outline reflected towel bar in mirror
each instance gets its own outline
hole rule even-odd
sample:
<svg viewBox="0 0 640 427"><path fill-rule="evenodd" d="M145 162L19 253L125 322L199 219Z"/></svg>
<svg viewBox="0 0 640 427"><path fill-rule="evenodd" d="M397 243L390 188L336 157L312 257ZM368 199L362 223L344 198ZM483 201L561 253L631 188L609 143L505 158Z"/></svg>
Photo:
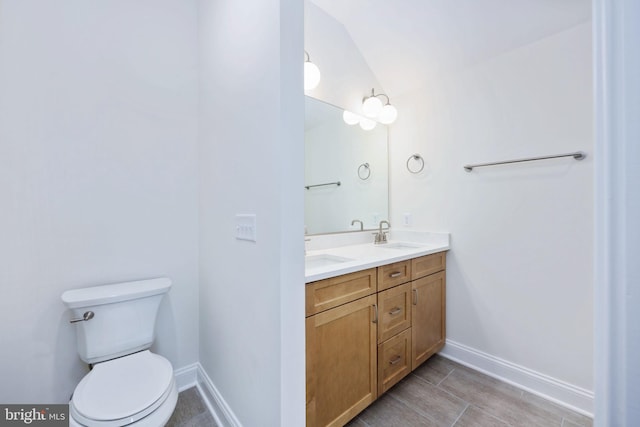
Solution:
<svg viewBox="0 0 640 427"><path fill-rule="evenodd" d="M309 190L310 188L326 186L334 185L338 186L342 185L340 181L335 181L337 182L332 182L320 184L311 185L305 186L305 189Z"/></svg>

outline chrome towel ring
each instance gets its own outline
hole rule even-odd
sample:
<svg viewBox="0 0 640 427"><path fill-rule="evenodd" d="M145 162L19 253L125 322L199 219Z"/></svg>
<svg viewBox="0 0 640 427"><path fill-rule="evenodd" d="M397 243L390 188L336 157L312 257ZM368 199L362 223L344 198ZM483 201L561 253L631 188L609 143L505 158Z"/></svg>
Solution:
<svg viewBox="0 0 640 427"><path fill-rule="evenodd" d="M419 154L415 154L411 155L407 160L406 165L407 169L410 173L417 174L421 172L424 168L425 163L423 157ZM419 162L419 166L412 168L410 165L410 163L413 159L415 162Z"/></svg>
<svg viewBox="0 0 640 427"><path fill-rule="evenodd" d="M362 180L366 180L370 177L371 173L371 171L369 163L364 163L359 166L357 171L358 177Z"/></svg>

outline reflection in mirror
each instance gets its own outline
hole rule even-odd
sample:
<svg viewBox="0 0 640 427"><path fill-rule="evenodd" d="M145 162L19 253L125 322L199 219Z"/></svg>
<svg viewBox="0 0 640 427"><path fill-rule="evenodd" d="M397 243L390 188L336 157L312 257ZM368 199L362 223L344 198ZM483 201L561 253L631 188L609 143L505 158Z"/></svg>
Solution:
<svg viewBox="0 0 640 427"><path fill-rule="evenodd" d="M318 234L360 230L361 224L356 222L352 225L353 220L362 221L364 229L376 229L379 221L388 219L388 150L387 145L388 135L387 126L378 124L374 130L366 131L355 125L347 125L342 118L343 109L306 96L305 109L305 229L307 234Z"/></svg>

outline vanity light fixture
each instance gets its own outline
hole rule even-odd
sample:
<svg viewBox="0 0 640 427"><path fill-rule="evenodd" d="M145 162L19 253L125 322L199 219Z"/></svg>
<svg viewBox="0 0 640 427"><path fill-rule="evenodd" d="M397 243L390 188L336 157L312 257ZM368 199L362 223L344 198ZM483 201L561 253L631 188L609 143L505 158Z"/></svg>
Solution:
<svg viewBox="0 0 640 427"><path fill-rule="evenodd" d="M346 124L350 125L354 125L358 124L362 129L367 131L375 128L377 124L375 120L362 116L347 110L344 110L343 115L343 119Z"/></svg>
<svg viewBox="0 0 640 427"><path fill-rule="evenodd" d="M382 102L374 93L374 89L371 90L371 96L363 98L362 109L363 113L368 117L373 118L377 117L381 112L383 108Z"/></svg>
<svg viewBox="0 0 640 427"><path fill-rule="evenodd" d="M366 131L374 129L376 127L377 123L375 120L364 117L363 116L359 122L360 127L364 130Z"/></svg>
<svg viewBox="0 0 640 427"><path fill-rule="evenodd" d="M343 119L346 124L351 125L359 124L362 117L354 113L347 110L344 110L343 115Z"/></svg>
<svg viewBox="0 0 640 427"><path fill-rule="evenodd" d="M397 119L397 110L392 104L391 106L389 98L385 93L376 94L372 87L371 95L363 99L362 109L364 114L368 117L374 119L383 124L391 124ZM378 98L383 95L386 99L386 104L383 105L382 101Z"/></svg>
<svg viewBox="0 0 640 427"><path fill-rule="evenodd" d="M315 64L310 61L310 57L307 51L305 49L304 76L304 91L315 89L318 85L321 78L321 74L319 68Z"/></svg>
<svg viewBox="0 0 640 427"><path fill-rule="evenodd" d="M374 89L371 89L371 95L363 99L362 108L363 116L357 114L346 110L343 113L343 119L347 124L352 125L359 124L363 130L371 130L375 128L378 122L387 125L392 123L396 120L398 113L396 108L391 104L388 95L381 93L376 95ZM382 96L386 97L386 105L378 98Z"/></svg>

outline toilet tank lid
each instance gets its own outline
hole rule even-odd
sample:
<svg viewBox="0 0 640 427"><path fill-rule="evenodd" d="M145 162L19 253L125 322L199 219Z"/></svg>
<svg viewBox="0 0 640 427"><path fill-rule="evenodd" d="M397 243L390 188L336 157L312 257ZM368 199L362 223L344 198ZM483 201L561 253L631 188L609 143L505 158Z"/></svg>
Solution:
<svg viewBox="0 0 640 427"><path fill-rule="evenodd" d="M166 293L169 289L172 281L168 278L155 278L153 279L141 280L98 286L65 291L62 295L62 301L70 308L84 307L118 302L120 301L141 298Z"/></svg>

